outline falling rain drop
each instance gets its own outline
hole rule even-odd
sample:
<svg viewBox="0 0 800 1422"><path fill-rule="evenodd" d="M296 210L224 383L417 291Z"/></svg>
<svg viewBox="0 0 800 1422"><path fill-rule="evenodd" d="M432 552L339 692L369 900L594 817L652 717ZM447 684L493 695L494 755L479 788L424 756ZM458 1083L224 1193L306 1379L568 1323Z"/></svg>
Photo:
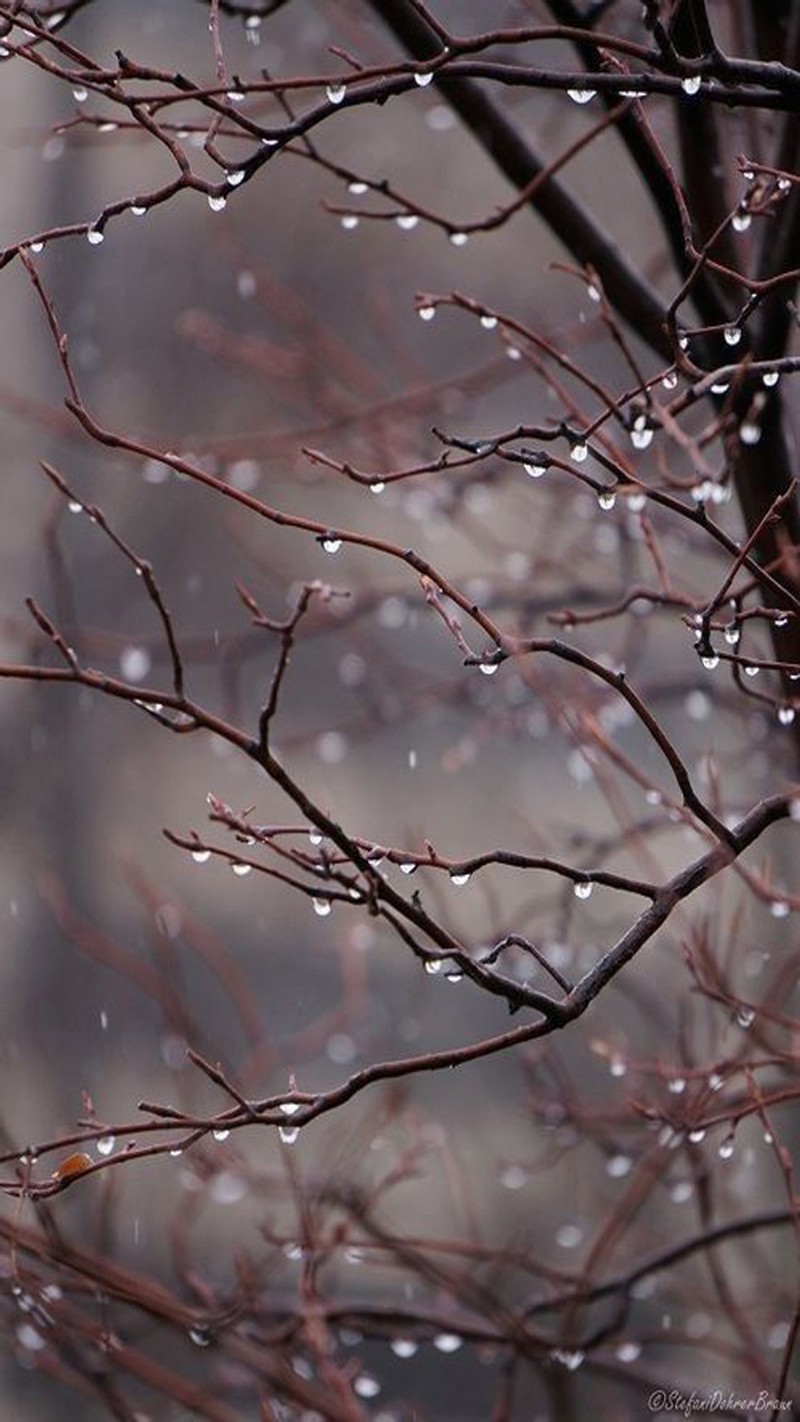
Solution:
<svg viewBox="0 0 800 1422"><path fill-rule="evenodd" d="M316 915L322 918L330 915L332 910L332 905L330 901L326 899L313 898L313 908Z"/></svg>
<svg viewBox="0 0 800 1422"><path fill-rule="evenodd" d="M577 104L582 105L589 103L596 96L596 91L588 88L576 88L567 90L568 97Z"/></svg>
<svg viewBox="0 0 800 1422"><path fill-rule="evenodd" d="M701 78L697 75L692 76L688 76L682 80L681 87L684 93L689 96L694 96L699 92L701 85Z"/></svg>
<svg viewBox="0 0 800 1422"><path fill-rule="evenodd" d="M346 85L343 83L331 83L326 88L326 94L330 103L334 105L339 105L344 101L346 94Z"/></svg>

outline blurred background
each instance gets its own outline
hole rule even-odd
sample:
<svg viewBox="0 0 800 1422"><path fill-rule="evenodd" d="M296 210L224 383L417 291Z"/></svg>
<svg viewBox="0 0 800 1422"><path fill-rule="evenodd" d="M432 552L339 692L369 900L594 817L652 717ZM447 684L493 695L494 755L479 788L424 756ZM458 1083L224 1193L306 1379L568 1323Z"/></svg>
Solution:
<svg viewBox="0 0 800 1422"><path fill-rule="evenodd" d="M370 490L307 458L306 447L376 475L438 457L433 427L471 439L562 416L557 389L466 311L444 307L420 322L417 295L458 292L517 317L621 389L631 379L581 283L551 266L566 254L530 212L460 247L424 223L406 231L390 220L345 225L326 205L379 207L299 152L270 165L215 214L199 192L112 224L97 248L80 238L50 243L36 262L65 329L85 404L106 427L190 458L275 507L412 546L509 626L546 634L548 612L615 601L644 567L640 522L622 500L610 511L558 471L538 481L499 461ZM254 627L235 590L241 582L270 617L286 616L303 581L319 578L348 593L319 609L297 644L275 725L276 746L298 780L353 833L380 844L461 858L499 847L665 877L698 850L661 803L598 757L586 733L586 715L668 796L673 788L652 747L608 695L559 665L506 666L489 679L469 667L404 565L346 545L332 557L310 536L274 527L147 460L94 446L63 409L63 381L41 310L21 264L11 263L0 279L0 390L4 459L0 560L2 661L53 660L23 606L33 595L87 662L149 687L169 684L165 642L137 577L87 517L73 514L40 471L45 459L153 566L185 653L190 694L252 733L276 657L275 638ZM20 1151L72 1131L92 1100L99 1121L135 1123L141 1099L208 1113L227 1104L185 1057L187 1044L247 1082L248 1095L331 1086L370 1061L464 1043L507 1030L508 1010L465 983L427 976L399 941L342 905L324 919L287 887L256 873L239 879L219 860L199 865L162 834L206 834L209 791L262 824L298 824L296 811L225 742L205 733L174 737L139 710L77 689L1 682L0 1026L3 1149ZM737 944L737 980L748 993L790 935L736 885L706 889L563 1042L369 1093L307 1129L290 1149L260 1130L100 1175L52 1204L66 1236L175 1285L184 1268L224 1297L245 1251L265 1269L276 1298L293 1296L299 1277L298 1187L366 1188L411 1150L415 1172L382 1202L381 1223L408 1236L495 1245L570 1272L581 1264L633 1170L646 1127L629 1102L664 1102L686 1067L733 1051L741 1029L690 1001L681 943ZM154 188L171 173L167 156L139 134L69 126L86 108L65 85L17 61L2 65L0 247L52 227L91 220L107 202ZM724 682L704 676L680 621L644 615L577 631L579 645L625 663L702 781L715 756L727 811L740 811L789 773L789 749L757 710L743 717ZM342 113L314 139L321 155L368 182L382 179L460 225L489 214L513 195L433 86L385 106ZM513 931L531 936L565 974L578 977L632 920L635 900L599 889L584 903L553 877L493 869L460 888L422 870L412 882L445 923L477 948ZM738 1376L712 1278L702 1265L639 1291L634 1325L608 1342L605 1416L640 1416L641 1392L618 1377L628 1363L683 1388L733 1386ZM384 1343L342 1338L378 1383L376 1417L488 1418L499 1380L496 1353L427 1344L405 1362ZM392 39L356 6L289 4L257 29L225 22L226 59L233 75L337 72L328 46L347 45L371 62L397 57ZM118 50L167 70L212 79L207 6L110 0L75 17L71 42L103 60ZM657 283L671 284L653 216L606 134L569 164L569 183ZM79 1405L63 1379L49 1377L8 1299L3 1307L0 1418L41 1422ZM615 1269L701 1226L698 1184L682 1154L651 1190L614 1256ZM329 1288L342 1298L421 1302L426 1281L355 1246L331 1267ZM773 1360L786 1340L780 1288L767 1299L755 1284L765 1269L781 1280L777 1233L731 1265L759 1344ZM778 1186L754 1129L742 1126L720 1190L725 1212L774 1203ZM586 119L565 97L508 90L502 103L545 152L566 147ZM685 586L713 589L720 571L678 526L663 537ZM548 1416L548 1398L534 1369L521 1380L515 1417ZM511 1303L535 1286L497 1258L495 1286ZM222 1385L214 1363L186 1342L176 1366ZM790 870L788 835L775 829L767 846L775 879ZM440 6L458 29L486 22L482 5ZM153 969L175 984L175 1001L152 997ZM141 1418L195 1415L161 1410L142 1390ZM243 1384L240 1417L259 1414ZM88 1397L81 1416L108 1415Z"/></svg>

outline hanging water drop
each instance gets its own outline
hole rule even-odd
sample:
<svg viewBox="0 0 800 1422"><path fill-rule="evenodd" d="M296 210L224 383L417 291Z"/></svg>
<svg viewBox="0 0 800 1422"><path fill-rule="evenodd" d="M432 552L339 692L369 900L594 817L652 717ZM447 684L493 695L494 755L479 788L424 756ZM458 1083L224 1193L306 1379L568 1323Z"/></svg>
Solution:
<svg viewBox="0 0 800 1422"><path fill-rule="evenodd" d="M330 103L334 105L340 105L346 97L346 84L339 82L333 82L326 87L326 94Z"/></svg>
<svg viewBox="0 0 800 1422"><path fill-rule="evenodd" d="M586 900L591 896L593 889L593 883L589 880L579 880L574 884L573 889L574 896L580 900Z"/></svg>
<svg viewBox="0 0 800 1422"><path fill-rule="evenodd" d="M361 180L353 180L348 185L348 191L351 195L358 196L366 194L369 189L367 183Z"/></svg>
<svg viewBox="0 0 800 1422"><path fill-rule="evenodd" d="M208 862L211 856L211 851L208 849L197 849L191 852L191 859L197 864L204 864Z"/></svg>
<svg viewBox="0 0 800 1422"><path fill-rule="evenodd" d="M433 1339L433 1346L440 1352L447 1354L451 1354L459 1350L462 1346L463 1340L458 1334L452 1333L442 1333L437 1335Z"/></svg>
<svg viewBox="0 0 800 1422"><path fill-rule="evenodd" d="M750 1006L742 1005L737 1009L736 1016L736 1022L738 1026L744 1030L750 1029L755 1019L755 1011Z"/></svg>
<svg viewBox="0 0 800 1422"><path fill-rule="evenodd" d="M468 243L468 235L462 231L452 232L449 239L451 244L456 247L462 247Z"/></svg>
<svg viewBox="0 0 800 1422"><path fill-rule="evenodd" d="M209 1332L206 1328L198 1326L193 1326L188 1331L188 1335L191 1342L198 1347L209 1347L211 1340L211 1336Z"/></svg>
<svg viewBox="0 0 800 1422"><path fill-rule="evenodd" d="M612 511L616 502L616 493L612 490L603 490L598 495L598 504L601 510L606 511Z"/></svg>
<svg viewBox="0 0 800 1422"><path fill-rule="evenodd" d="M735 325L730 325L725 327L723 334L724 340L727 345L734 347L740 343L742 335L741 329Z"/></svg>
<svg viewBox="0 0 800 1422"><path fill-rule="evenodd" d="M214 1140L221 1143L227 1140L230 1135L230 1130L228 1129L219 1128L212 1131L212 1135Z"/></svg>
<svg viewBox="0 0 800 1422"><path fill-rule="evenodd" d="M338 553L342 545L342 540L334 535L327 535L321 539L321 546L324 551L332 556Z"/></svg>
<svg viewBox="0 0 800 1422"><path fill-rule="evenodd" d="M641 428L634 427L630 432L630 437L631 443L636 450L644 450L648 448L653 441L654 433L653 429L645 424Z"/></svg>
<svg viewBox="0 0 800 1422"><path fill-rule="evenodd" d="M739 428L739 438L742 443L749 446L756 446L760 441L762 432L760 425L752 421L744 421Z"/></svg>
<svg viewBox="0 0 800 1422"><path fill-rule="evenodd" d="M795 721L795 708L791 706L782 706L778 708L777 716L779 723L783 726L789 726Z"/></svg>
<svg viewBox="0 0 800 1422"><path fill-rule="evenodd" d="M209 194L207 200L209 208L214 212L218 212L224 209L227 201L224 195Z"/></svg>
<svg viewBox="0 0 800 1422"><path fill-rule="evenodd" d="M87 89L81 86L73 88L73 97L76 103L81 104L85 103L89 97L89 93Z"/></svg>
<svg viewBox="0 0 800 1422"><path fill-rule="evenodd" d="M582 442L575 442L570 449L570 458L576 463L581 463L585 461L588 455L588 446Z"/></svg>
<svg viewBox="0 0 800 1422"><path fill-rule="evenodd" d="M250 874L253 866L247 863L240 863L239 862L231 864L232 872L239 877L244 877Z"/></svg>
<svg viewBox="0 0 800 1422"><path fill-rule="evenodd" d="M341 217L340 226L347 231L353 231L359 226L359 219L357 215L353 214L346 214Z"/></svg>
<svg viewBox="0 0 800 1422"><path fill-rule="evenodd" d="M596 95L596 91L588 88L576 88L567 90L568 97L577 104L582 105L589 103Z"/></svg>
<svg viewBox="0 0 800 1422"><path fill-rule="evenodd" d="M425 960L424 967L425 972L429 975L437 975L441 972L443 964L442 960L437 958L429 958Z"/></svg>
<svg viewBox="0 0 800 1422"><path fill-rule="evenodd" d="M697 75L685 77L681 82L681 87L684 93L689 96L694 96L699 92L701 85L701 78Z"/></svg>
<svg viewBox="0 0 800 1422"><path fill-rule="evenodd" d="M721 1159L726 1160L730 1159L734 1152L734 1138L731 1136L725 1138L718 1148L718 1154Z"/></svg>
<svg viewBox="0 0 800 1422"><path fill-rule="evenodd" d="M96 227L88 229L86 236L88 243L93 246L100 245L104 240L104 232Z"/></svg>
<svg viewBox="0 0 800 1422"><path fill-rule="evenodd" d="M662 379L662 387L667 390L672 390L676 388L678 383L678 376L677 371L673 370L666 373Z"/></svg>
<svg viewBox="0 0 800 1422"><path fill-rule="evenodd" d="M715 669L719 664L719 656L714 652L701 657L701 664L705 669L710 671Z"/></svg>
<svg viewBox="0 0 800 1422"><path fill-rule="evenodd" d="M413 874L418 866L415 862L409 861L400 864L400 872L407 876Z"/></svg>
<svg viewBox="0 0 800 1422"><path fill-rule="evenodd" d="M396 1338L390 1341L390 1349L398 1358L405 1359L411 1358L417 1353L419 1345L414 1339Z"/></svg>
<svg viewBox="0 0 800 1422"><path fill-rule="evenodd" d="M414 81L416 85L422 88L429 86L434 78L434 71L419 71L414 73Z"/></svg>
<svg viewBox="0 0 800 1422"><path fill-rule="evenodd" d="M297 1140L300 1134L300 1126L280 1125L278 1129L278 1134L281 1141L284 1145L293 1145Z"/></svg>
<svg viewBox="0 0 800 1422"><path fill-rule="evenodd" d="M244 170L236 170L228 174L226 180L229 187L234 188L239 186L244 181L246 174Z"/></svg>
<svg viewBox="0 0 800 1422"><path fill-rule="evenodd" d="M407 231L413 230L419 224L419 217L415 214L401 214L395 220L397 226L400 230Z"/></svg>
<svg viewBox="0 0 800 1422"><path fill-rule="evenodd" d="M787 902L780 900L773 902L770 906L770 913L773 918L780 919L786 918L790 912L790 907Z"/></svg>
<svg viewBox="0 0 800 1422"><path fill-rule="evenodd" d="M465 872L461 873L457 872L450 872L450 881L453 885L458 887L463 886L469 883L471 876L470 872Z"/></svg>
<svg viewBox="0 0 800 1422"><path fill-rule="evenodd" d="M429 322L433 320L436 314L436 308L431 305L425 305L418 308L418 315L421 320L425 322Z"/></svg>
<svg viewBox="0 0 800 1422"><path fill-rule="evenodd" d="M724 628L723 633L724 639L728 645L734 647L738 645L741 637L741 631L739 627L734 624L730 624Z"/></svg>
<svg viewBox="0 0 800 1422"><path fill-rule="evenodd" d="M492 330L497 326L498 321L496 316L489 314L485 314L480 317L480 325L487 330Z"/></svg>
<svg viewBox="0 0 800 1422"><path fill-rule="evenodd" d="M113 1153L115 1146L115 1138L113 1134L99 1137L96 1142L96 1148L99 1155L107 1157Z"/></svg>
<svg viewBox="0 0 800 1422"><path fill-rule="evenodd" d="M732 227L738 233L744 233L751 225L752 221L752 217L749 212L741 210L737 210L732 219Z"/></svg>
<svg viewBox="0 0 800 1422"><path fill-rule="evenodd" d="M777 371L766 371L762 377L762 382L765 387L772 388L778 384L780 377L780 373Z"/></svg>
<svg viewBox="0 0 800 1422"><path fill-rule="evenodd" d="M625 1178L631 1171L633 1163L630 1157L622 1154L617 1154L609 1158L606 1165L606 1172L610 1178L617 1179Z"/></svg>
<svg viewBox="0 0 800 1422"><path fill-rule="evenodd" d="M332 911L332 905L330 901L326 899L322 899L314 898L312 901L315 914L322 918L329 916Z"/></svg>
<svg viewBox="0 0 800 1422"><path fill-rule="evenodd" d="M479 664L479 670L481 674L488 677L492 676L498 671L498 664L491 662L484 662Z"/></svg>

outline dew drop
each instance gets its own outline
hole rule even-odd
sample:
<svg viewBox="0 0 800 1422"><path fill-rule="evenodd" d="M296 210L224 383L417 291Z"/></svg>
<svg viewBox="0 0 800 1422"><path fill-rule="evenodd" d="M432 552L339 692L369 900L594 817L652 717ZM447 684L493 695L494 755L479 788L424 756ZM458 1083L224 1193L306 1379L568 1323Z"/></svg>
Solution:
<svg viewBox="0 0 800 1422"><path fill-rule="evenodd" d="M332 911L332 905L330 901L326 899L313 898L313 908L316 915L322 918L329 916Z"/></svg>
<svg viewBox="0 0 800 1422"><path fill-rule="evenodd" d="M626 1177L630 1173L633 1163L630 1157L623 1154L617 1154L610 1157L606 1164L606 1172L611 1179L621 1179Z"/></svg>
<svg viewBox="0 0 800 1422"><path fill-rule="evenodd" d="M471 873L460 873L456 872L449 875L450 881L453 885L458 887L463 886L469 883L471 877Z"/></svg>
<svg viewBox="0 0 800 1422"><path fill-rule="evenodd" d="M752 220L752 215L748 212L739 210L734 215L732 219L732 228L738 233L743 233L751 226Z"/></svg>
<svg viewBox="0 0 800 1422"><path fill-rule="evenodd" d="M83 87L75 87L73 90L73 97L76 103L81 104L85 103L89 97L89 93L87 89Z"/></svg>
<svg viewBox="0 0 800 1422"><path fill-rule="evenodd" d="M414 81L416 85L422 88L429 86L434 78L434 71L419 72L419 71L414 74Z"/></svg>
<svg viewBox="0 0 800 1422"><path fill-rule="evenodd" d="M733 347L740 343L742 335L741 329L733 324L725 327L723 334L724 340L727 345Z"/></svg>
<svg viewBox="0 0 800 1422"><path fill-rule="evenodd" d="M408 1359L412 1357L417 1353L419 1345L415 1340L404 1338L396 1338L390 1341L390 1350L399 1358L404 1359Z"/></svg>
<svg viewBox="0 0 800 1422"><path fill-rule="evenodd" d="M487 330L492 330L498 325L497 317L489 314L485 314L480 317L480 325Z"/></svg>
<svg viewBox="0 0 800 1422"><path fill-rule="evenodd" d="M614 508L616 501L616 493L612 490L602 490L598 496L598 505L602 511L610 511Z"/></svg>
<svg viewBox="0 0 800 1422"><path fill-rule="evenodd" d="M443 963L442 959L436 958L429 958L425 960L424 967L425 972L429 975L437 975L442 971Z"/></svg>
<svg viewBox="0 0 800 1422"><path fill-rule="evenodd" d="M491 677L498 671L498 663L490 663L484 662L479 664L479 672L485 676Z"/></svg>
<svg viewBox="0 0 800 1422"><path fill-rule="evenodd" d="M701 85L701 78L697 75L685 77L681 83L681 87L684 93L689 96L694 96L699 92Z"/></svg>
<svg viewBox="0 0 800 1422"><path fill-rule="evenodd" d="M451 244L456 247L462 247L468 243L468 234L459 231L451 233L449 239Z"/></svg>
<svg viewBox="0 0 800 1422"><path fill-rule="evenodd" d="M418 315L421 320L425 322L429 322L433 320L436 314L436 307L429 305L425 305L418 308Z"/></svg>
<svg viewBox="0 0 800 1422"><path fill-rule="evenodd" d="M338 553L342 545L342 540L334 536L328 535L321 540L321 546L324 551L332 556Z"/></svg>
<svg viewBox="0 0 800 1422"><path fill-rule="evenodd" d="M719 664L719 657L715 654L705 656L701 657L701 665L707 670L714 670Z"/></svg>
<svg viewBox="0 0 800 1422"><path fill-rule="evenodd" d="M367 193L369 189L366 182L359 180L354 180L348 184L348 192L352 195L357 196L361 196Z"/></svg>
<svg viewBox="0 0 800 1422"><path fill-rule="evenodd" d="M89 244L93 246L100 245L104 240L104 235L103 231L97 228L89 228L86 234L86 238Z"/></svg>
<svg viewBox="0 0 800 1422"><path fill-rule="evenodd" d="M239 877L244 877L252 872L252 865L245 863L233 863L231 866L233 874Z"/></svg>
<svg viewBox="0 0 800 1422"><path fill-rule="evenodd" d="M340 105L346 97L346 85L343 83L331 83L326 88L326 95L330 103L334 105Z"/></svg>
<svg viewBox="0 0 800 1422"><path fill-rule="evenodd" d="M219 195L209 194L207 200L209 208L214 212L218 212L224 209L227 201L225 195Z"/></svg>
<svg viewBox="0 0 800 1422"><path fill-rule="evenodd" d="M246 174L244 170L237 170L227 174L226 181L229 187L234 188L242 184L245 178Z"/></svg>
<svg viewBox="0 0 800 1422"><path fill-rule="evenodd" d="M575 883L573 889L574 896L581 900L586 900L591 896L593 888L592 882L588 880L580 880Z"/></svg>
<svg viewBox="0 0 800 1422"><path fill-rule="evenodd" d="M570 452L570 458L576 463L583 463L586 459L588 455L588 446L582 442L578 442L572 445Z"/></svg>
<svg viewBox="0 0 800 1422"><path fill-rule="evenodd" d="M221 1143L227 1140L230 1135L230 1129L215 1129L212 1133L214 1140Z"/></svg>
<svg viewBox="0 0 800 1422"><path fill-rule="evenodd" d="M596 91L588 88L576 88L567 90L568 97L577 104L582 105L589 103L596 96Z"/></svg>
<svg viewBox="0 0 800 1422"><path fill-rule="evenodd" d="M462 1347L463 1341L459 1334L444 1332L437 1335L433 1338L433 1346L440 1352L446 1354L451 1354L457 1351Z"/></svg>
<svg viewBox="0 0 800 1422"><path fill-rule="evenodd" d="M662 385L665 390L673 390L677 387L678 381L678 374L675 370L666 373L662 379Z"/></svg>

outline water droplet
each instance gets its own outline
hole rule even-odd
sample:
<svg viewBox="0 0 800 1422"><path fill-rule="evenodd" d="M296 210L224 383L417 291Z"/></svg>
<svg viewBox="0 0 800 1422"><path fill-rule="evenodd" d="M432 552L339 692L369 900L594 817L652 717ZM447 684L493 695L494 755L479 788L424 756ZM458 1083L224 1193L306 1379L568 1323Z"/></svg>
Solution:
<svg viewBox="0 0 800 1422"><path fill-rule="evenodd" d="M469 872L464 873L454 872L450 872L450 882L455 886L463 886L469 883L471 876Z"/></svg>
<svg viewBox="0 0 800 1422"><path fill-rule="evenodd" d="M419 224L419 217L415 214L401 214L395 220L396 225L400 230L407 231L411 231Z"/></svg>
<svg viewBox="0 0 800 1422"><path fill-rule="evenodd" d="M758 666L750 664L744 667L744 675L750 678L754 678L758 676L760 669Z"/></svg>
<svg viewBox="0 0 800 1422"><path fill-rule="evenodd" d="M744 421L739 428L739 437L742 443L749 446L753 446L759 443L761 438L761 427L753 421Z"/></svg>
<svg viewBox="0 0 800 1422"><path fill-rule="evenodd" d="M214 1140L221 1143L228 1139L230 1135L230 1129L217 1128L212 1133Z"/></svg>
<svg viewBox="0 0 800 1422"><path fill-rule="evenodd" d="M741 631L739 627L733 624L729 624L725 628L723 632L724 639L728 645L735 647L739 643L741 636Z"/></svg>
<svg viewBox="0 0 800 1422"><path fill-rule="evenodd" d="M351 195L358 196L364 195L368 192L369 188L367 183L360 180L354 180L348 184L348 191Z"/></svg>
<svg viewBox="0 0 800 1422"><path fill-rule="evenodd" d="M515 362L522 359L522 353L518 347L509 344L506 348L506 358Z"/></svg>
<svg viewBox="0 0 800 1422"><path fill-rule="evenodd" d="M468 243L468 234L458 231L460 232L453 232L449 238L451 244L456 247L462 247Z"/></svg>
<svg viewBox="0 0 800 1422"><path fill-rule="evenodd" d="M672 1185L670 1189L670 1197L673 1203L680 1204L686 1203L692 1198L694 1191L693 1181L688 1180L679 1181Z"/></svg>
<svg viewBox="0 0 800 1422"><path fill-rule="evenodd" d="M481 674L490 677L496 673L498 669L498 664L493 662L484 662L479 664L478 668Z"/></svg>
<svg viewBox="0 0 800 1422"><path fill-rule="evenodd" d="M623 1154L617 1154L610 1157L606 1164L606 1172L611 1179L621 1179L626 1177L630 1173L633 1163L630 1157Z"/></svg>
<svg viewBox="0 0 800 1422"><path fill-rule="evenodd" d="M346 94L346 84L339 82L333 82L326 87L326 94L330 103L334 105L339 105L344 101Z"/></svg>
<svg viewBox="0 0 800 1422"><path fill-rule="evenodd" d="M444 1332L437 1335L433 1338L433 1346L439 1351L446 1354L451 1354L457 1351L462 1347L463 1339L455 1333Z"/></svg>
<svg viewBox="0 0 800 1422"><path fill-rule="evenodd" d="M681 87L684 93L689 96L694 96L699 92L701 85L701 78L697 75L685 77L681 83Z"/></svg>
<svg viewBox="0 0 800 1422"><path fill-rule="evenodd" d="M73 90L73 97L76 103L81 104L85 103L89 96L89 91L83 87L75 87Z"/></svg>
<svg viewBox="0 0 800 1422"><path fill-rule="evenodd" d="M620 1056L614 1056L610 1059L609 1066L610 1075L614 1078L623 1078L627 1073L627 1064Z"/></svg>
<svg viewBox="0 0 800 1422"><path fill-rule="evenodd" d="M321 546L325 552L331 555L335 555L341 548L342 544L342 540L332 535L328 535L321 540Z"/></svg>
<svg viewBox="0 0 800 1422"><path fill-rule="evenodd" d="M243 102L245 98L245 94L243 92L236 90L229 90L226 96L229 102L237 104Z"/></svg>
<svg viewBox="0 0 800 1422"><path fill-rule="evenodd" d="M642 1350L642 1344L631 1341L622 1343L617 1347L616 1352L617 1359L623 1363L628 1363L635 1362L641 1356Z"/></svg>
<svg viewBox="0 0 800 1422"><path fill-rule="evenodd" d="M396 1338L391 1340L390 1345L391 1351L399 1358L404 1359L408 1359L412 1357L417 1353L419 1345L415 1340L404 1338Z"/></svg>
<svg viewBox="0 0 800 1422"><path fill-rule="evenodd" d="M146 205L135 204L130 207L130 210L133 216L140 217L146 214L147 210Z"/></svg>
<svg viewBox="0 0 800 1422"><path fill-rule="evenodd" d="M699 1144L705 1139L706 1133L705 1128L696 1128L689 1132L688 1139L692 1144Z"/></svg>
<svg viewBox="0 0 800 1422"><path fill-rule="evenodd" d="M721 1159L727 1160L731 1158L734 1152L734 1140L733 1136L728 1136L723 1140L718 1149L718 1154Z"/></svg>
<svg viewBox="0 0 800 1422"><path fill-rule="evenodd" d="M750 213L746 211L738 210L734 215L732 219L732 227L738 233L744 233L751 225L752 221L752 217Z"/></svg>
<svg viewBox="0 0 800 1422"><path fill-rule="evenodd" d="M559 1349L552 1352L551 1357L562 1365L569 1371L575 1371L582 1365L585 1356L583 1352L576 1350L572 1351L568 1350Z"/></svg>
<svg viewBox="0 0 800 1422"><path fill-rule="evenodd" d="M229 187L234 188L239 186L244 181L246 174L244 170L237 170L232 172L228 173L226 180Z"/></svg>
<svg viewBox="0 0 800 1422"><path fill-rule="evenodd" d="M78 514L84 511L83 505L79 501L73 500L69 500L67 507L69 512L73 514Z"/></svg>
<svg viewBox="0 0 800 1422"><path fill-rule="evenodd" d="M702 656L701 661L702 666L707 670L714 670L719 664L719 657L714 652L710 655Z"/></svg>
<svg viewBox="0 0 800 1422"><path fill-rule="evenodd" d="M426 72L416 72L414 75L414 81L417 86L422 87L427 87L434 79L434 71L428 71Z"/></svg>
<svg viewBox="0 0 800 1422"><path fill-rule="evenodd" d="M575 88L567 90L568 97L577 104L582 105L586 104L592 100L596 95L596 91L588 88Z"/></svg>
<svg viewBox="0 0 800 1422"><path fill-rule="evenodd" d="M90 245L95 246L100 245L104 240L104 232L97 228L89 228L86 234L87 241Z"/></svg>
<svg viewBox="0 0 800 1422"><path fill-rule="evenodd" d="M99 1155L106 1157L113 1153L115 1146L115 1138L112 1134L100 1137L96 1141L96 1148Z"/></svg>
<svg viewBox="0 0 800 1422"><path fill-rule="evenodd" d="M662 387L667 390L672 390L676 388L678 383L678 373L674 371L667 372L662 379Z"/></svg>
<svg viewBox="0 0 800 1422"><path fill-rule="evenodd" d="M208 1329L200 1326L193 1326L188 1331L188 1335L192 1343L198 1347L208 1347L211 1341L211 1335Z"/></svg>
<svg viewBox="0 0 800 1422"><path fill-rule="evenodd" d="M297 1140L300 1134L300 1126L280 1125L278 1129L278 1134L281 1141L284 1145L293 1145Z"/></svg>
<svg viewBox="0 0 800 1422"><path fill-rule="evenodd" d="M786 177L782 177L778 179L777 186L778 190L785 193L789 190L792 184L790 179Z"/></svg>
<svg viewBox="0 0 800 1422"><path fill-rule="evenodd" d="M232 863L231 867L234 874L239 877L244 877L252 872L252 865L245 863Z"/></svg>
<svg viewBox="0 0 800 1422"><path fill-rule="evenodd" d="M785 901L780 900L772 903L769 910L772 917L780 920L786 918L790 912L790 905Z"/></svg>
<svg viewBox="0 0 800 1422"><path fill-rule="evenodd" d="M279 1105L279 1109L281 1113L288 1117L294 1116L300 1109L300 1104L297 1102L284 1102Z"/></svg>
<svg viewBox="0 0 800 1422"><path fill-rule="evenodd" d="M642 492L637 492L627 496L626 500L627 506L631 512L636 513L640 512L646 507L646 495Z"/></svg>
<svg viewBox="0 0 800 1422"><path fill-rule="evenodd" d="M427 974L432 975L438 975L442 970L443 964L443 960L438 958L427 958L424 963L424 969Z"/></svg>
<svg viewBox="0 0 800 1422"><path fill-rule="evenodd" d="M575 883L573 889L574 896L581 900L586 900L591 896L593 888L592 882L587 880L580 880Z"/></svg>
<svg viewBox="0 0 800 1422"><path fill-rule="evenodd" d="M575 1223L565 1223L556 1231L556 1241L559 1246L565 1249L574 1249L581 1243L584 1237L584 1232L583 1227Z"/></svg>
<svg viewBox="0 0 800 1422"><path fill-rule="evenodd" d="M741 329L733 324L725 327L723 334L724 340L727 345L734 347L740 343L742 335Z"/></svg>
<svg viewBox="0 0 800 1422"><path fill-rule="evenodd" d="M385 481L381 480L370 482L369 489L371 493L378 495L384 492L386 487Z"/></svg>
<svg viewBox="0 0 800 1422"><path fill-rule="evenodd" d="M125 680L134 683L140 683L145 679L151 670L152 660L149 652L144 648L135 646L125 647L120 655L119 664L121 674Z"/></svg>
<svg viewBox="0 0 800 1422"><path fill-rule="evenodd" d="M602 511L610 511L614 508L616 501L616 493L612 490L603 490L598 495L598 505Z"/></svg>
<svg viewBox="0 0 800 1422"><path fill-rule="evenodd" d="M376 1397L380 1394L381 1386L377 1379L368 1374L360 1374L355 1380L353 1384L353 1390L360 1397L366 1399L371 1399Z"/></svg>
<svg viewBox="0 0 800 1422"><path fill-rule="evenodd" d="M425 322L429 322L433 320L436 314L436 307L429 305L425 305L418 308L418 315L421 320Z"/></svg>
<svg viewBox="0 0 800 1422"><path fill-rule="evenodd" d="M673 1094L682 1094L686 1089L687 1083L685 1078L681 1077L676 1077L669 1080L668 1085L669 1092Z"/></svg>
<svg viewBox="0 0 800 1422"><path fill-rule="evenodd" d="M586 459L588 455L588 446L582 442L578 442L572 445L570 452L570 458L577 463L583 463Z"/></svg>
<svg viewBox="0 0 800 1422"><path fill-rule="evenodd" d="M400 872L407 876L413 874L418 866L415 862L409 861L400 864Z"/></svg>
<svg viewBox="0 0 800 1422"><path fill-rule="evenodd" d="M194 862L198 864L203 864L209 861L212 852L208 849L197 849L191 852L191 857Z"/></svg>
<svg viewBox="0 0 800 1422"><path fill-rule="evenodd" d="M219 212L225 208L227 199L224 195L209 194L207 198L208 206L214 212Z"/></svg>
<svg viewBox="0 0 800 1422"><path fill-rule="evenodd" d="M322 899L314 898L312 902L315 914L320 917L326 917L330 915L332 911L332 905L330 901L326 899Z"/></svg>
<svg viewBox="0 0 800 1422"><path fill-rule="evenodd" d="M497 317L493 315L485 314L480 317L480 325L487 330L492 330L498 325Z"/></svg>

